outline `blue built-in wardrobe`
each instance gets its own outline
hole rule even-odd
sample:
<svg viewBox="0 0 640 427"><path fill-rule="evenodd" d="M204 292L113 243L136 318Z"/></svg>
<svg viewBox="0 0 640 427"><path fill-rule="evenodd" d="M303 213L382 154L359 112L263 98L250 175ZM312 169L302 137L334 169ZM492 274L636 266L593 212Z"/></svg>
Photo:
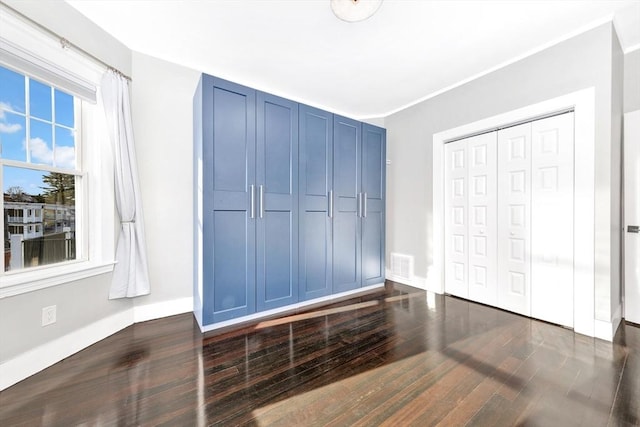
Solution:
<svg viewBox="0 0 640 427"><path fill-rule="evenodd" d="M194 311L201 327L205 330L300 306L306 303L326 300L384 283L385 189L385 130L208 75L202 75L194 99Z"/></svg>

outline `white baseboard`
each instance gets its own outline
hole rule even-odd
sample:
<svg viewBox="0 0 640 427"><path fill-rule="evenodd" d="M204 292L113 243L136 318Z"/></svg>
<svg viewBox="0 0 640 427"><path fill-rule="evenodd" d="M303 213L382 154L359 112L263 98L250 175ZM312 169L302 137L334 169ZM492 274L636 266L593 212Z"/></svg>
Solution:
<svg viewBox="0 0 640 427"><path fill-rule="evenodd" d="M68 334L23 353L16 357L0 364L0 391L38 372L111 335L125 328L133 323L133 312L129 309L80 328Z"/></svg>
<svg viewBox="0 0 640 427"><path fill-rule="evenodd" d="M596 319L594 322L594 337L605 340L611 342L616 333L618 328L621 323L622 318L621 313L621 307L619 304L612 316L612 320L611 322L599 320Z"/></svg>
<svg viewBox="0 0 640 427"><path fill-rule="evenodd" d="M193 297L186 297L157 303L138 306L134 306L133 315L134 323L142 322L175 315L194 311L193 310Z"/></svg>

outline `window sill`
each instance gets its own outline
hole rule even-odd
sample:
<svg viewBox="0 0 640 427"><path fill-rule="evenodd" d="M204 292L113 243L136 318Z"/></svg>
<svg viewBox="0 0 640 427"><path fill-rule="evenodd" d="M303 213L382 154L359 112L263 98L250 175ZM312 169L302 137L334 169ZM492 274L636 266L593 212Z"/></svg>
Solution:
<svg viewBox="0 0 640 427"><path fill-rule="evenodd" d="M90 277L98 275L112 272L114 267L115 262L101 263L79 262L60 266L44 268L35 270L6 275L0 279L0 299L18 295Z"/></svg>

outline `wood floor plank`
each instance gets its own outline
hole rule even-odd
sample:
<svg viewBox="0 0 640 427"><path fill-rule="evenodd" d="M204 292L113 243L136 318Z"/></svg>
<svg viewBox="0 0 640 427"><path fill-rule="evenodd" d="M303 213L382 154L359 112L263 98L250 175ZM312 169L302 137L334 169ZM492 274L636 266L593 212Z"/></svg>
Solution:
<svg viewBox="0 0 640 427"><path fill-rule="evenodd" d="M449 296L434 295L389 281L385 289L320 307L218 333L200 333L191 313L135 324L0 393L0 426L205 426L209 425L278 426L514 426L583 425L592 426L640 426L640 328L623 323L612 343L578 335L569 330Z"/></svg>

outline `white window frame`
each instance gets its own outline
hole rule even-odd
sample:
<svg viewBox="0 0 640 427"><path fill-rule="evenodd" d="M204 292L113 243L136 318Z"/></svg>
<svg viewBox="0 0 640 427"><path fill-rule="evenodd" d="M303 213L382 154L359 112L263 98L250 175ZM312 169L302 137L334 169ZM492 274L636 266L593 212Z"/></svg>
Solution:
<svg viewBox="0 0 640 427"><path fill-rule="evenodd" d="M0 65L16 71L55 87L74 96L79 107L78 111L80 118L76 125L77 133L76 146L81 172L81 188L76 188L76 248L78 252L78 260L4 273L0 277L0 299L107 273L113 271L116 228L116 218L114 201L113 154L108 135L99 87L104 67L71 50L62 49L59 41L0 7L0 20L3 30L0 36ZM19 69L14 65L2 60L2 49L13 54L24 54L28 60L46 71L36 77L26 69ZM96 103L79 98L79 93L72 90L76 81L91 83L96 89ZM41 77L50 72L51 79ZM76 171L59 171L75 175ZM65 88L64 81L70 81L69 86Z"/></svg>

